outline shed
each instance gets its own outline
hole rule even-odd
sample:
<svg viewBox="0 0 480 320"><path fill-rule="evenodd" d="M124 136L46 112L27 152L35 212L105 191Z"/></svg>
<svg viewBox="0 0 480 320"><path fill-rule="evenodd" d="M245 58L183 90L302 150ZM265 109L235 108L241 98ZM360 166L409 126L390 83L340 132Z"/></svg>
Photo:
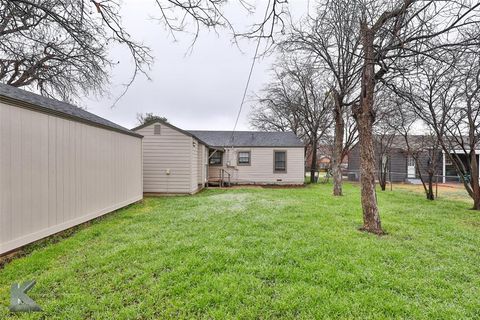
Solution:
<svg viewBox="0 0 480 320"><path fill-rule="evenodd" d="M48 98L26 91L6 85L0 84L0 255L24 245L100 216L142 199L143 195L142 172L142 136L116 124L68 103Z"/></svg>

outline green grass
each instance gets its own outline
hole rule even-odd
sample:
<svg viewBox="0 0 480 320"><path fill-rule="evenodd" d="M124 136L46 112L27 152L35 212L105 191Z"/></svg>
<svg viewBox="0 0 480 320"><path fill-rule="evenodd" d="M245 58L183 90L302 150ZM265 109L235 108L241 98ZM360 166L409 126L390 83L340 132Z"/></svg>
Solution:
<svg viewBox="0 0 480 320"><path fill-rule="evenodd" d="M59 242L35 248L28 256L14 260L0 271L0 318L63 319L240 318L272 318L449 319L480 318L480 213L470 210L465 202L424 200L423 195L404 191L379 192L378 197L384 227L388 235L380 237L360 232L361 218L358 186L346 185L344 198L332 198L330 185L316 185L294 189L251 189L207 190L195 196L151 198L109 216ZM38 282L29 295L44 309L43 313L14 315L8 312L10 283L34 279Z"/></svg>

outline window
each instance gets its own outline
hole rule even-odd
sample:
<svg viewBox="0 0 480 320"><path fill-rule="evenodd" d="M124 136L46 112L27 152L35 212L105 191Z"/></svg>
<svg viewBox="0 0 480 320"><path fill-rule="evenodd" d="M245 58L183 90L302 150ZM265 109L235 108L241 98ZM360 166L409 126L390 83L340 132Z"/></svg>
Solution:
<svg viewBox="0 0 480 320"><path fill-rule="evenodd" d="M241 151L239 152L238 153L238 165L250 165L250 158L251 154L250 151Z"/></svg>
<svg viewBox="0 0 480 320"><path fill-rule="evenodd" d="M452 166L453 164L452 160L449 156L445 155L444 154L445 160L445 165L448 166Z"/></svg>
<svg viewBox="0 0 480 320"><path fill-rule="evenodd" d="M209 164L212 165L222 165L223 152L217 150L213 150L210 152L209 159Z"/></svg>
<svg viewBox="0 0 480 320"><path fill-rule="evenodd" d="M286 152L284 151L275 151L274 154L274 171L277 172L286 172Z"/></svg>
<svg viewBox="0 0 480 320"><path fill-rule="evenodd" d="M157 124L155 125L154 126L154 135L160 135L161 133L161 126Z"/></svg>

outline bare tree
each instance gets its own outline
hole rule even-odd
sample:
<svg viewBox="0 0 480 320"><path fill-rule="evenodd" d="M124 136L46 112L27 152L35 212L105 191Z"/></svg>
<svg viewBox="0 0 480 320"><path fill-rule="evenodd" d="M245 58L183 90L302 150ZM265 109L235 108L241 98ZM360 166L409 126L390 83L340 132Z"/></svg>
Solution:
<svg viewBox="0 0 480 320"><path fill-rule="evenodd" d="M437 149L442 149L445 155L453 164L467 191L474 201L474 208L478 208L477 204L480 200L480 195L475 191L478 187L478 168L478 160L475 150L478 146L478 117L479 99L478 90L480 90L478 81L480 60L477 49L473 47L462 50L442 52L439 57L417 57L414 61L417 66L416 71L405 75L389 86L412 107L418 118L422 120L435 135L435 139L431 138L430 159L431 166L428 172L429 185L431 179L430 175L439 169L432 166L437 165L439 155ZM427 196L434 197L431 190Z"/></svg>
<svg viewBox="0 0 480 320"><path fill-rule="evenodd" d="M342 196L342 179L341 164L344 158L356 142L356 132L355 123L349 120L352 112L348 109L358 98L358 87L360 78L361 58L361 50L359 34L359 27L357 15L360 8L360 2L345 0L327 1L318 5L316 16L309 16L297 25L292 27L292 31L289 37L283 44L284 50L301 50L309 53L316 58L317 67L323 71L328 77L330 85L330 94L334 103L333 114L335 122L334 143L332 162L333 182L333 195Z"/></svg>
<svg viewBox="0 0 480 320"><path fill-rule="evenodd" d="M390 95L385 92L381 92L375 101L376 105L375 111L377 115L374 127L374 143L376 150L376 154L378 158L376 161L378 164L378 180L382 191L386 190L387 182L390 169L390 162L392 154L392 148L397 136L397 127L398 123L394 117L394 110L392 107L392 100Z"/></svg>
<svg viewBox="0 0 480 320"><path fill-rule="evenodd" d="M459 39L455 34L461 34L465 29L474 27L478 30L480 2L472 1L429 1L400 0L396 1L361 1L360 20L360 38L362 49L363 66L361 77L361 91L359 104L353 107L354 116L357 122L359 133L361 165L361 193L364 224L362 230L378 234L383 233L375 192L375 156L373 144L373 125L375 121L374 105L376 86L380 81L387 81L389 77L398 72L406 72L397 67L400 62L416 55L427 55L443 47L448 48L456 46L468 46L477 41L478 33L472 33L470 37Z"/></svg>
<svg viewBox="0 0 480 320"><path fill-rule="evenodd" d="M164 122L168 122L168 120L166 117L155 115L154 113L150 113L148 112L144 114L142 113L137 113L137 116L136 116L138 124L140 125L148 123L154 121L158 120Z"/></svg>
<svg viewBox="0 0 480 320"><path fill-rule="evenodd" d="M119 62L108 57L108 49L113 44L120 44L127 48L133 61L133 73L125 91L139 73L147 76L153 58L148 47L134 40L122 24L120 12L121 4L115 0L42 0L0 0L0 81L13 86L35 88L43 95L69 100L87 92L102 93L109 78L109 70ZM202 27L213 29L218 27L229 28L237 35L252 37L272 38L278 27L283 29L283 17L286 13L286 0L270 0L265 8L264 19L247 31L237 32L224 13L224 5L238 2L247 13L253 13L256 7L243 0L152 0L159 9L161 21L168 31L172 33L194 29L194 43Z"/></svg>
<svg viewBox="0 0 480 320"><path fill-rule="evenodd" d="M399 137L401 137L405 144L404 150L407 156L414 160L416 175L420 180L424 189L427 200L434 200L435 198L433 187L434 182L439 170L439 163L441 156L441 149L440 142L435 132L431 131L426 134L416 135L412 133L414 127L419 125L421 120L413 109L405 108L394 108L394 113L391 118L396 123L394 127ZM394 101L399 104L405 103L397 99Z"/></svg>
<svg viewBox="0 0 480 320"><path fill-rule="evenodd" d="M429 127L435 133L439 143L446 157L450 159L456 170L468 193L473 200L475 210L480 210L479 166L477 150L480 140L480 55L476 46L459 52L452 53L448 63L443 63L437 59L425 59L416 62L420 65L419 71L403 80L400 86L403 89L396 88L400 95L413 106L417 114Z"/></svg>
<svg viewBox="0 0 480 320"><path fill-rule="evenodd" d="M274 79L261 93L256 106L250 116L251 125L258 129L270 130L293 131L307 143L311 152L310 179L313 183L317 164L317 151L320 140L327 134L331 123L331 104L327 94L327 88L318 72L311 61L307 60L301 63L297 57L284 56L280 62L274 67Z"/></svg>
<svg viewBox="0 0 480 320"><path fill-rule="evenodd" d="M460 93L456 102L448 112L448 121L446 127L447 134L442 137L444 152L450 157L456 168L467 191L474 202L473 209L480 210L479 160L478 158L477 149L480 144L480 54L477 47L462 54L459 68L460 74L460 80L458 84L460 87Z"/></svg>

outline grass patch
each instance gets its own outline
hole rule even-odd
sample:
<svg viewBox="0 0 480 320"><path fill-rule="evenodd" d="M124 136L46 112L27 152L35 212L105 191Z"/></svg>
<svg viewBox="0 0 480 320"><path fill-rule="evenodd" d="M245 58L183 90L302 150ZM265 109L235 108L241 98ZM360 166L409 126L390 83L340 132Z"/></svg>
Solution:
<svg viewBox="0 0 480 320"><path fill-rule="evenodd" d="M441 200L432 202L424 199L423 195L404 191L378 192L383 224L389 235L380 237L356 231L362 225L358 186L346 185L344 198L331 197L331 185L310 185L305 188L207 190L192 197L171 197L147 198L144 202L119 211L59 242L35 248L25 257L13 261L0 270L0 318L57 319L245 318L286 318L441 319L480 318L480 302L478 295L480 284L480 213L470 210L466 202ZM9 314L8 309L10 284L31 279L38 280L30 295L45 311L37 314Z"/></svg>

